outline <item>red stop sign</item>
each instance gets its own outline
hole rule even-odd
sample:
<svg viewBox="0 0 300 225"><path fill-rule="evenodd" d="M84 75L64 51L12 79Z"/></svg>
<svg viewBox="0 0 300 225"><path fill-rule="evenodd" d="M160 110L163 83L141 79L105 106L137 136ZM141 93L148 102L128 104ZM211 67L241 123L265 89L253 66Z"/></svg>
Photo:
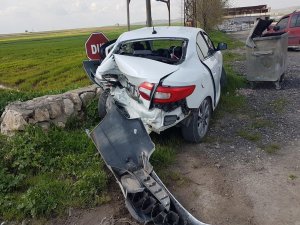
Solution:
<svg viewBox="0 0 300 225"><path fill-rule="evenodd" d="M100 53L100 47L104 44L108 42L110 40L102 33L92 33L88 39L85 45L87 57L91 60L98 60L102 59Z"/></svg>

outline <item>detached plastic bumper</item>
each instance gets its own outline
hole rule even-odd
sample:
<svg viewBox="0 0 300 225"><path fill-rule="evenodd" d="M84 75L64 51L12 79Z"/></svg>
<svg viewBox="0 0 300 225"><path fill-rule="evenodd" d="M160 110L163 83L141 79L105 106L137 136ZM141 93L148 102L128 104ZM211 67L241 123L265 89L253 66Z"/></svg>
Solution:
<svg viewBox="0 0 300 225"><path fill-rule="evenodd" d="M115 105L111 103L111 107L102 122L89 134L106 164L114 175L122 191L125 198L125 204L132 216L141 223L146 223L151 222L158 225L162 224L167 225L206 225L195 218L178 202L165 186L154 171L149 159L155 148L153 143L140 119L128 119L123 115L121 110Z"/></svg>

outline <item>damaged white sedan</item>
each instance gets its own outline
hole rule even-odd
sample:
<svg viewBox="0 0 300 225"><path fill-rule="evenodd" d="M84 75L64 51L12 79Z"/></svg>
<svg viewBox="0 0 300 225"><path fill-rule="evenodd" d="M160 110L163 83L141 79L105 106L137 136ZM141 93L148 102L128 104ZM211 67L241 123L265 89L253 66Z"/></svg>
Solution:
<svg viewBox="0 0 300 225"><path fill-rule="evenodd" d="M105 117L107 104L115 103L128 118L140 118L149 134L153 131L158 133L176 125L181 126L183 138L191 142L199 142L203 139L207 132L211 116L219 101L221 93L221 87L225 84L226 76L223 66L223 57L220 51L227 48L226 44L220 42L216 48L206 32L201 29L186 27L157 27L155 28L144 28L124 33L115 41L110 42L102 46L102 54L106 58L101 62L85 62L85 68L90 78L105 90L99 98L99 114L101 118Z"/></svg>

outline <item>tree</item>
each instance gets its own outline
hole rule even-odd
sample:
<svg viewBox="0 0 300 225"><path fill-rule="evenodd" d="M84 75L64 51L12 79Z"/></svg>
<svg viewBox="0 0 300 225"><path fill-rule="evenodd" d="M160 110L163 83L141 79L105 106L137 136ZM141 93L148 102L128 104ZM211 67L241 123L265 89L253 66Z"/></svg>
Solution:
<svg viewBox="0 0 300 225"><path fill-rule="evenodd" d="M228 0L196 0L197 4L196 6L197 12L196 17L197 21L201 27L205 30L210 30L214 28L214 27L222 22L224 13L224 9L228 6Z"/></svg>

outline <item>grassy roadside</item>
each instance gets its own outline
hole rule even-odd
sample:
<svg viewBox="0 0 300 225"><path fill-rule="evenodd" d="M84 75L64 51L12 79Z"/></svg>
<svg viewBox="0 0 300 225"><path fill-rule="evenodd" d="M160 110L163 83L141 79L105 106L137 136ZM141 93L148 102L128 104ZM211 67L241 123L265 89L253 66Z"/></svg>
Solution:
<svg viewBox="0 0 300 225"><path fill-rule="evenodd" d="M221 116L222 116L225 111L231 113L235 112L239 109L244 108L246 104L246 100L244 96L237 95L236 90L246 86L246 81L245 77L239 75L234 69L231 64L233 62L241 59L243 56L237 53L230 51L244 46L243 43L230 37L229 36L218 31L215 31L210 34L215 43L224 42L228 44L228 50L223 52L223 58L224 66L227 76L227 80L226 87L222 91L221 99L217 109L214 114L214 119L216 119Z"/></svg>
<svg viewBox="0 0 300 225"><path fill-rule="evenodd" d="M96 102L92 102L86 109L86 117L81 120L74 118L64 131L53 126L47 133L38 128L32 127L10 139L0 136L0 220L22 220L26 218L47 218L64 214L69 207L92 207L111 200L106 186L110 176L105 172L104 165L92 144L84 132L84 128L91 128L97 124L97 107ZM17 100L26 100L47 93L58 93L64 90L89 84L81 67L81 62L85 56L83 46L88 34L69 34L60 36L22 38L6 40L1 39L0 47L5 46L4 53L1 48L0 57L4 63L0 65L0 79L3 84L19 88L21 92L15 91L0 90L0 113L9 102ZM176 154L182 143L182 139L171 133L167 133L162 136L152 136L156 146L156 150L151 158L151 162L158 171L162 171L174 161ZM235 89L244 86L244 80L233 71L229 63L238 56L224 52L224 58L228 79L228 85L223 94L218 111L229 110L240 107L243 101L240 97L235 95ZM238 42L234 41L224 34L219 32L214 32L210 35L215 42L227 42L230 49L240 46ZM107 35L111 38L117 37L123 30L109 31ZM45 48L48 53L39 60L35 57L45 53ZM7 56L10 51L17 53ZM17 74L21 70L22 74Z"/></svg>
<svg viewBox="0 0 300 225"><path fill-rule="evenodd" d="M53 127L47 132L42 131L39 127L29 127L26 131L8 139L0 135L0 220L20 220L30 217L37 218L63 214L68 207L77 207L94 206L100 204L109 200L109 195L106 195L108 176L104 170L104 164L99 156L96 152L92 143L84 132L83 127L90 127L95 123L95 119L96 110L95 103L91 103L86 109L86 117L81 120L71 121L65 130Z"/></svg>

